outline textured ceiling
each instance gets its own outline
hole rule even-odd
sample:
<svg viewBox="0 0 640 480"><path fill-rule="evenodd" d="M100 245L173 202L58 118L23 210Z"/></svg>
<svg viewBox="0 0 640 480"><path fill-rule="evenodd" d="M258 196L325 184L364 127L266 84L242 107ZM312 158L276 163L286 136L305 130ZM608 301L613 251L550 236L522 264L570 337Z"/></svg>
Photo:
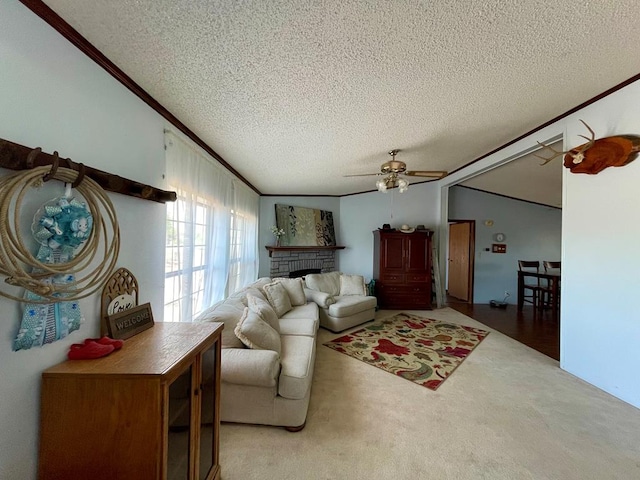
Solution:
<svg viewBox="0 0 640 480"><path fill-rule="evenodd" d="M638 0L527 0L410 1L406 0L258 0L254 1L168 0L45 0L50 7L219 154L263 194L346 194L374 189L375 177L341 177L345 174L377 172L391 148L403 149L397 158L406 162L410 170L456 169L640 72Z"/></svg>

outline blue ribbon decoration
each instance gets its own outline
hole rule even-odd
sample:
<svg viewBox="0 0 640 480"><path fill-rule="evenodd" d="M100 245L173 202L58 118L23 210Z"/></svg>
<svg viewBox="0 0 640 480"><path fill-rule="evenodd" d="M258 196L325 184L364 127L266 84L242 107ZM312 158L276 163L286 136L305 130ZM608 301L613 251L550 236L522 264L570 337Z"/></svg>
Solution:
<svg viewBox="0 0 640 480"><path fill-rule="evenodd" d="M32 230L33 235L40 245L36 257L41 263L48 264L66 263L74 257L76 249L88 239L93 227L93 218L86 204L73 198L61 197L48 202L41 207L35 215ZM78 302L62 300L54 303L26 303L23 314L20 328L13 343L13 350L28 349L34 346L40 346L65 337L80 327L80 323L84 320ZM44 282L55 285L68 285L75 283L75 276L71 274L58 274L47 278ZM43 300L39 295L27 290L24 298L28 301ZM62 299L65 294L58 294Z"/></svg>

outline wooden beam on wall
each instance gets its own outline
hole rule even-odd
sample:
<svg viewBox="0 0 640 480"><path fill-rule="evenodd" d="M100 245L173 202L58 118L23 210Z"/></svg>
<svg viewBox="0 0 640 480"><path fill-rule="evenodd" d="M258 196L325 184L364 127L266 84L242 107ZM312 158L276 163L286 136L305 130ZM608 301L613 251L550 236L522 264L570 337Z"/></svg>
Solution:
<svg viewBox="0 0 640 480"><path fill-rule="evenodd" d="M58 157L57 153L51 154L43 152L39 149L28 147L5 140L0 138L0 167L15 170L24 170L41 166L49 165L53 166L56 161L63 167L70 168L79 172L84 170L84 175L88 176L98 183L104 190L162 203L175 201L177 197L175 192L162 190L151 186L75 162L67 158Z"/></svg>

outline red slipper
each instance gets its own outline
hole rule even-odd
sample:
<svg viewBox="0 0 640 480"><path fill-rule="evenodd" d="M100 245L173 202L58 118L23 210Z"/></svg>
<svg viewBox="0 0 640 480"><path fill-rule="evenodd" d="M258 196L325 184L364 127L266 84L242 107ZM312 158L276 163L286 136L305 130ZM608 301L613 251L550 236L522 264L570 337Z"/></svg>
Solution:
<svg viewBox="0 0 640 480"><path fill-rule="evenodd" d="M103 345L110 345L114 347L114 350L119 350L123 345L124 341L119 339L113 339L107 336L104 336L100 338L88 338L84 340L85 344L90 342L94 342Z"/></svg>
<svg viewBox="0 0 640 480"><path fill-rule="evenodd" d="M99 358L107 355L114 351L114 347L111 345L105 345L95 342L91 342L83 344L71 344L67 357L72 360L91 359Z"/></svg>

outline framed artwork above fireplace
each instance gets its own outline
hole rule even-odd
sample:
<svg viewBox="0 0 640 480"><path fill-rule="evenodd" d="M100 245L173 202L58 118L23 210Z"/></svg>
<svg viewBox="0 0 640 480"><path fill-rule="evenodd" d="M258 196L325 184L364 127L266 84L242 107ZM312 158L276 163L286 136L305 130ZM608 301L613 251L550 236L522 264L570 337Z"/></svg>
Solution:
<svg viewBox="0 0 640 480"><path fill-rule="evenodd" d="M281 239L281 246L336 246L336 240L332 212L316 209L279 204L275 204L275 210L277 227L283 229L285 233Z"/></svg>

